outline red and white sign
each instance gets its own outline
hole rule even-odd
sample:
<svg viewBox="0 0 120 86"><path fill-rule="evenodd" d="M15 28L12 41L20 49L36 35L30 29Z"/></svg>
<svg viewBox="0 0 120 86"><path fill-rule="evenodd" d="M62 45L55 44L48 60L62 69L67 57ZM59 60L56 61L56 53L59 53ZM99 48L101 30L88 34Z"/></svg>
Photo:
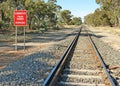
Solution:
<svg viewBox="0 0 120 86"><path fill-rule="evenodd" d="M15 10L14 13L14 26L27 26L27 11L25 10Z"/></svg>

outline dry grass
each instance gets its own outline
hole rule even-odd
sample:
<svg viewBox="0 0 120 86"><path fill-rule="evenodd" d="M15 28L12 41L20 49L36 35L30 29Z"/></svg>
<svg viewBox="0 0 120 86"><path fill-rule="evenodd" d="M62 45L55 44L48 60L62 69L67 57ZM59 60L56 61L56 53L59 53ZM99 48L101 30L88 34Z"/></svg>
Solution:
<svg viewBox="0 0 120 86"><path fill-rule="evenodd" d="M120 51L120 28L114 27L90 27L91 31L93 31L96 36L100 36L100 40L101 40L105 43L106 43L114 49L118 51Z"/></svg>
<svg viewBox="0 0 120 86"><path fill-rule="evenodd" d="M75 28L79 26L76 25L64 25L64 28Z"/></svg>
<svg viewBox="0 0 120 86"><path fill-rule="evenodd" d="M116 34L120 36L120 28L116 27L93 27L96 29L103 30L104 32L104 30L112 34Z"/></svg>

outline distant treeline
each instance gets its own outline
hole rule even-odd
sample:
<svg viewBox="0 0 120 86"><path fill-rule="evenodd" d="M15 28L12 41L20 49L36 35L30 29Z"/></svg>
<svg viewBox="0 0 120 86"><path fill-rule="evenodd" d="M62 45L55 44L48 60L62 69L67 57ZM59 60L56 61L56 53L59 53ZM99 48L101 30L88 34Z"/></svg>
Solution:
<svg viewBox="0 0 120 86"><path fill-rule="evenodd" d="M0 29L5 29L14 28L13 21L13 16L14 10L18 9L19 11L20 9L25 10L23 9L27 10L27 14L28 28L31 29L39 30L39 31L43 30L47 30L53 28L55 28L61 25L79 25L83 22L82 21L80 17L73 17L70 11L68 10L62 10L62 7L56 3L58 1L56 0L48 0L46 3L45 0L0 0Z"/></svg>
<svg viewBox="0 0 120 86"><path fill-rule="evenodd" d="M112 26L110 27L115 26L119 26L120 28L120 0L96 0L96 3L100 5L100 8L95 10L95 12L87 15L87 16L84 17L84 23L89 25L98 26Z"/></svg>

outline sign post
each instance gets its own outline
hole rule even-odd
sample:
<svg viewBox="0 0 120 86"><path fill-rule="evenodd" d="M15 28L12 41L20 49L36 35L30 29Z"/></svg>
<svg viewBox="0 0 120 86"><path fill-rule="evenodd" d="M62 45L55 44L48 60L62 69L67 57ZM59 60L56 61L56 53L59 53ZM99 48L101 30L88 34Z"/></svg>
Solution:
<svg viewBox="0 0 120 86"><path fill-rule="evenodd" d="M17 50L17 27L19 26L27 26L27 11L25 10L15 10L14 13L14 26L16 26L16 31L15 44L15 50ZM25 27L24 28L24 51L25 49Z"/></svg>
<svg viewBox="0 0 120 86"><path fill-rule="evenodd" d="M25 26L24 28L24 52L25 50Z"/></svg>
<svg viewBox="0 0 120 86"><path fill-rule="evenodd" d="M17 27L16 25L16 30L15 41L15 50L17 50Z"/></svg>

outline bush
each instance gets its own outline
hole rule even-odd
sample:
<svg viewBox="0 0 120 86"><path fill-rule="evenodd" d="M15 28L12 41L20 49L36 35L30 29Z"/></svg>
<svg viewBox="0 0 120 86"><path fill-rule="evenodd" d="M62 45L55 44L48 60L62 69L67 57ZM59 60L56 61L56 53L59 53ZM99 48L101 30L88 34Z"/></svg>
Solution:
<svg viewBox="0 0 120 86"><path fill-rule="evenodd" d="M0 20L0 28L1 30L4 25L4 21Z"/></svg>

